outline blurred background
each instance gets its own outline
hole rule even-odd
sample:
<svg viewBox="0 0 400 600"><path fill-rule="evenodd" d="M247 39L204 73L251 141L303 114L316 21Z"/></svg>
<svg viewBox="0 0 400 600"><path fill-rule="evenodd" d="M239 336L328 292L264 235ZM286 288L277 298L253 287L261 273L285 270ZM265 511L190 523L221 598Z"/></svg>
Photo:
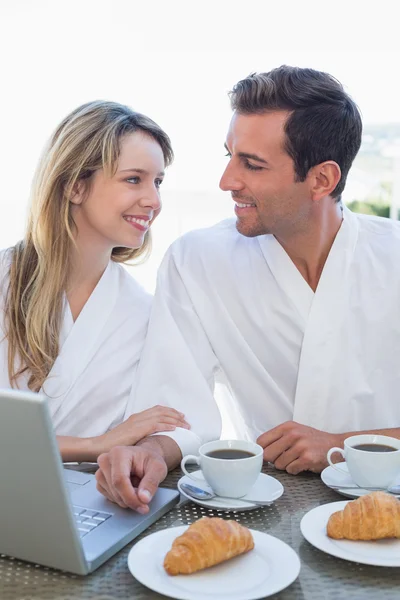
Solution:
<svg viewBox="0 0 400 600"><path fill-rule="evenodd" d="M0 249L14 244L24 233L31 179L42 148L58 122L76 106L94 99L109 99L127 104L157 121L171 137L176 158L162 186L163 210L153 227L154 247L152 256L146 264L133 268L133 274L151 292L154 288L157 268L167 248L176 237L191 229L208 226L233 215L230 196L220 191L218 185L226 160L223 144L231 115L227 93L238 80L255 71L265 71L282 64L313 67L329 72L341 81L360 107L364 123L363 144L349 177L343 200L354 210L398 219L400 206L400 117L398 65L399 61L397 22L393 3L382 1L376 6L353 0L338 0L330 4L307 0L277 4L264 0L241 1L221 0L195 2L188 0L150 1L112 0L0 0L0 134L1 138Z"/></svg>

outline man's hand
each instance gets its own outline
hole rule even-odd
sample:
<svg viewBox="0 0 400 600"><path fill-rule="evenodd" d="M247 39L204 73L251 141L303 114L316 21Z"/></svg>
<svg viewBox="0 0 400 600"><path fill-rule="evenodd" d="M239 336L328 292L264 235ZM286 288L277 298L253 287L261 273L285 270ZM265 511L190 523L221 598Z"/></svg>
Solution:
<svg viewBox="0 0 400 600"><path fill-rule="evenodd" d="M166 477L168 470L167 465L161 454L145 446L136 446L132 447L116 446L107 453L100 455L97 460L99 468L96 473L97 489L110 500L124 508L128 507L142 514L148 513L149 509L148 505L155 493L160 483Z"/></svg>
<svg viewBox="0 0 400 600"><path fill-rule="evenodd" d="M297 474L306 470L319 473L328 465L326 458L328 450L335 446L343 447L343 440L345 436L341 434L331 434L292 421L288 421L259 436L256 442L264 448L264 461L272 462L277 469L284 470L291 474Z"/></svg>

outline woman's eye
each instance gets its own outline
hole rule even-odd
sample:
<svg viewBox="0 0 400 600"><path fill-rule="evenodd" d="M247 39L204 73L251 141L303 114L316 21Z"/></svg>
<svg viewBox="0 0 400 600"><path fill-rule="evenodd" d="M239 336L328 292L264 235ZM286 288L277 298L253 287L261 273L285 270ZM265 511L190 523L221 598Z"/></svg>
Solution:
<svg viewBox="0 0 400 600"><path fill-rule="evenodd" d="M228 152L224 155L227 157L231 158L231 156L232 156L230 152Z"/></svg>
<svg viewBox="0 0 400 600"><path fill-rule="evenodd" d="M140 182L140 178L138 177L132 177L126 180L126 181L130 183L137 184Z"/></svg>
<svg viewBox="0 0 400 600"><path fill-rule="evenodd" d="M163 179L156 179L155 182L157 188L159 188L163 182Z"/></svg>

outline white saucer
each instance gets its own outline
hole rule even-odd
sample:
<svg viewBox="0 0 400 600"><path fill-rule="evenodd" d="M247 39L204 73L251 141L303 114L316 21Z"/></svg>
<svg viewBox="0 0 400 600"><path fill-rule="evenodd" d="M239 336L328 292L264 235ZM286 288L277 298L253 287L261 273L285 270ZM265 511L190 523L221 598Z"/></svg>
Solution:
<svg viewBox="0 0 400 600"><path fill-rule="evenodd" d="M400 567L400 539L390 539L371 541L363 541L337 540L329 538L326 532L326 528L329 517L335 512L343 509L349 501L340 501L319 506L308 512L302 519L300 526L302 534L308 542L320 550L334 556L350 561L365 564L379 566Z"/></svg>
<svg viewBox="0 0 400 600"><path fill-rule="evenodd" d="M196 503L204 507L224 511L242 511L251 510L260 507L252 502L246 501L246 497L256 500L258 499L264 502L270 500L271 504L283 494L284 489L281 483L276 479L266 474L260 473L259 477L254 485L247 495L240 499L232 499L220 497L216 497L210 500L201 500L195 499L182 490L181 483L186 483L196 485L192 479L185 475L177 482L178 489L183 496ZM207 488L201 469L192 473L204 483L204 487Z"/></svg>
<svg viewBox="0 0 400 600"><path fill-rule="evenodd" d="M339 472L331 466L326 467L321 474L321 479L327 487L333 488L337 486L354 486L355 489L335 489L333 490L346 497L355 498L371 493L371 490L367 490L363 488L358 488L348 471L345 461L337 464L345 472L343 473Z"/></svg>
<svg viewBox="0 0 400 600"><path fill-rule="evenodd" d="M280 540L262 532L251 530L255 545L254 549L247 553L210 568L188 575L169 576L165 571L163 565L164 557L171 547L173 540L186 530L187 526L166 529L151 534L134 545L128 554L128 567L133 576L142 584L161 594L181 600L254 600L275 594L290 585L298 576L300 569L300 559L291 547Z"/></svg>

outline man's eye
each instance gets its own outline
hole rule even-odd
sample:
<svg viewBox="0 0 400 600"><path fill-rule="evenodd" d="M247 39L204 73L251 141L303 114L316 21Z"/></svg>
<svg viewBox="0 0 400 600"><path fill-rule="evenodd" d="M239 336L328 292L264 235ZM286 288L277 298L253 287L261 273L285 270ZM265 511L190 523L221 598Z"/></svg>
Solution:
<svg viewBox="0 0 400 600"><path fill-rule="evenodd" d="M163 182L163 179L156 179L155 182L157 188L159 188Z"/></svg>
<svg viewBox="0 0 400 600"><path fill-rule="evenodd" d="M227 157L231 158L231 156L232 156L230 152L228 152L224 155Z"/></svg>
<svg viewBox="0 0 400 600"><path fill-rule="evenodd" d="M244 163L246 168L253 171L258 171L263 170L263 167L255 166L250 163L247 161Z"/></svg>

